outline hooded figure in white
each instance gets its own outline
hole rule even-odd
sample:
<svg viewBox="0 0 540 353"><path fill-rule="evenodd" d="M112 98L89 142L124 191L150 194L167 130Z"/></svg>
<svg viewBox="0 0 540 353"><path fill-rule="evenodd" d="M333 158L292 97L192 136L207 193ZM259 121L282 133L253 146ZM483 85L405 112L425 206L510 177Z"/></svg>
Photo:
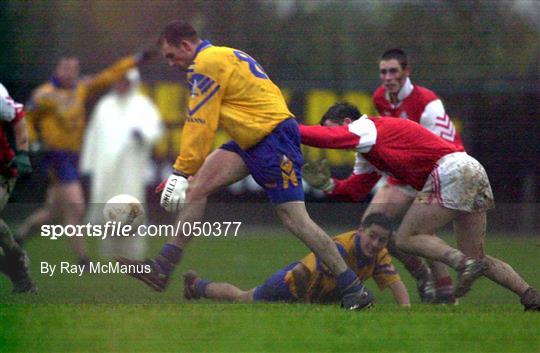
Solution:
<svg viewBox="0 0 540 353"><path fill-rule="evenodd" d="M159 112L151 100L139 91L140 77L138 69L132 69L127 73L125 78L116 85L113 90L99 100L92 114L86 131L80 159L80 167L82 174L91 174L90 193L90 205L86 219L92 224L99 224L103 222L102 208L105 203L114 196L120 194L130 194L145 204L145 194L147 182L150 178L154 169L151 159L152 148L161 135L163 130ZM143 258L146 251L146 245L142 236L121 238L115 237L102 240L102 256L128 256L132 258Z"/></svg>

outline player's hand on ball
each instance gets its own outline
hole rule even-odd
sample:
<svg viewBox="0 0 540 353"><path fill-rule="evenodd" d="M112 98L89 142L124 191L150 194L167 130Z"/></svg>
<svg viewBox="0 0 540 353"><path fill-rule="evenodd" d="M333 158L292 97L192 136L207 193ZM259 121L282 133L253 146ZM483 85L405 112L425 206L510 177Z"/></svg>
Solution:
<svg viewBox="0 0 540 353"><path fill-rule="evenodd" d="M186 197L186 191L188 187L188 181L186 177L178 173L172 173L166 181L162 182L156 189L156 193L161 191L160 205L167 211L173 213L178 211L182 207Z"/></svg>
<svg viewBox="0 0 540 353"><path fill-rule="evenodd" d="M330 168L328 160L324 159L316 162L309 162L304 165L302 169L302 175L304 180L309 184L315 188L325 191L331 191L334 187L334 182L331 176Z"/></svg>

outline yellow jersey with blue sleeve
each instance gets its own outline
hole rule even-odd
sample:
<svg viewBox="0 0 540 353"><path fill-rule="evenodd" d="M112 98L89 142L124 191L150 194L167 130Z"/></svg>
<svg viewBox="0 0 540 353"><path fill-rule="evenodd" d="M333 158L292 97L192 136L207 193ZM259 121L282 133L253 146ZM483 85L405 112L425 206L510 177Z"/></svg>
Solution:
<svg viewBox="0 0 540 353"><path fill-rule="evenodd" d="M188 107L188 115L183 128L179 155L173 167L178 171L190 175L195 174L201 166L213 145L217 127L221 126L240 147L245 150L255 145L274 130L278 124L287 119L293 117L279 88L272 82L259 64L247 54L233 48L214 46L208 41L202 41L196 51L194 60L187 70L188 85L191 92Z"/></svg>
<svg viewBox="0 0 540 353"><path fill-rule="evenodd" d="M86 122L87 104L90 98L97 96L122 78L128 70L136 66L136 59L132 55L120 60L110 67L89 79L84 79L78 82L74 88L62 88L55 79L38 87L34 92L28 113L28 119L33 135L43 143L45 148L49 150L58 150L75 152L79 151Z"/></svg>
<svg viewBox="0 0 540 353"><path fill-rule="evenodd" d="M381 290L393 283L400 281L400 276L396 271L392 264L391 258L386 248L383 248L375 257L368 257L363 253L360 240L361 234L356 231L351 231L337 236L333 238L340 253L350 268L354 270L360 280L364 281L372 277ZM301 281L295 277L294 271L288 271L285 276L285 280L293 297L309 302L332 302L339 301L341 297L336 287L336 279L321 261L316 257L314 253L309 254L299 262L305 266L307 278Z"/></svg>

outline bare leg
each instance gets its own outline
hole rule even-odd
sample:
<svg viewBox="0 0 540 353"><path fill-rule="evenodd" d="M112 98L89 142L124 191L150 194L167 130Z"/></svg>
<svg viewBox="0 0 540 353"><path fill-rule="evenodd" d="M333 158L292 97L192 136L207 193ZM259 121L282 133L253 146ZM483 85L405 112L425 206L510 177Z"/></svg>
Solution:
<svg viewBox="0 0 540 353"><path fill-rule="evenodd" d="M61 210L63 223L67 225L79 225L84 215L85 206L84 195L80 182L75 181L64 184L59 184L55 191L55 195L54 197L57 201ZM80 260L86 261L88 258L86 243L83 237L71 237L69 240L71 248L79 259Z"/></svg>
<svg viewBox="0 0 540 353"><path fill-rule="evenodd" d="M443 262L452 267L457 269L464 257L463 253L449 246L441 239L434 235L438 230L458 216L458 211L453 210L442 207L437 204L423 204L415 201L407 212L396 234L396 242L397 246L405 251L438 261Z"/></svg>
<svg viewBox="0 0 540 353"><path fill-rule="evenodd" d="M407 195L397 187L393 186L389 184L385 184L378 190L371 201L362 218L365 219L367 215L374 213L382 213L387 217L394 221L398 221L402 219L407 210L414 200L414 196Z"/></svg>
<svg viewBox="0 0 540 353"><path fill-rule="evenodd" d="M486 215L484 211L481 213L462 213L454 222L454 229L458 244L458 248L467 256L478 259L484 257L489 269L485 272L485 276L502 286L512 291L520 296L530 287L510 265L496 258L485 255L484 247L486 230Z"/></svg>
<svg viewBox="0 0 540 353"><path fill-rule="evenodd" d="M336 276L346 271L348 267L336 248L335 244L332 240L310 217L306 210L304 202L289 202L277 205L276 209L279 217L287 229L290 231L317 255L330 270Z"/></svg>
<svg viewBox="0 0 540 353"><path fill-rule="evenodd" d="M449 277L449 273L448 268L445 264L437 261L428 260L428 263L433 275L434 279L437 280L437 279Z"/></svg>
<svg viewBox="0 0 540 353"><path fill-rule="evenodd" d="M22 225L19 228L17 235L18 239L24 240L38 227L49 222L52 222L59 214L58 204L55 202L56 188L59 186L55 183L51 183L47 189L47 193L45 202L44 206L40 208L26 218Z"/></svg>
<svg viewBox="0 0 540 353"><path fill-rule="evenodd" d="M207 157L203 165L199 171L190 181L187 192L185 205L178 216L177 221L182 223L199 221L204 215L207 197L222 187L233 183L246 177L249 173L245 164L239 155L235 153L221 149L217 149ZM173 237L170 243L181 248L182 248L190 241L192 237L183 235L177 237Z"/></svg>
<svg viewBox="0 0 540 353"><path fill-rule="evenodd" d="M205 297L210 299L249 303L249 302L253 302L253 294L255 289L244 291L238 288L231 284L222 282L211 282L206 286L205 293Z"/></svg>
<svg viewBox="0 0 540 353"><path fill-rule="evenodd" d="M255 288L247 291L244 291L229 283L219 282L211 282L201 278L197 274L194 270L190 270L184 274L184 297L189 300L198 299L202 297L215 300L222 300L238 302L250 302L254 301L254 296Z"/></svg>

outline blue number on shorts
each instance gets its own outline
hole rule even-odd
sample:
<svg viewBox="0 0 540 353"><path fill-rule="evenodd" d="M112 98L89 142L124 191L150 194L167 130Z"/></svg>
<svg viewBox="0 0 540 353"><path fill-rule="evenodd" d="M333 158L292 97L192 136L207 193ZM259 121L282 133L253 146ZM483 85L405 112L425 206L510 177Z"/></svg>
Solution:
<svg viewBox="0 0 540 353"><path fill-rule="evenodd" d="M245 53L241 51L234 51L234 53L239 60L249 63L249 66L250 70L256 77L264 79L268 79L268 77L265 73L261 65L256 62L252 57Z"/></svg>

